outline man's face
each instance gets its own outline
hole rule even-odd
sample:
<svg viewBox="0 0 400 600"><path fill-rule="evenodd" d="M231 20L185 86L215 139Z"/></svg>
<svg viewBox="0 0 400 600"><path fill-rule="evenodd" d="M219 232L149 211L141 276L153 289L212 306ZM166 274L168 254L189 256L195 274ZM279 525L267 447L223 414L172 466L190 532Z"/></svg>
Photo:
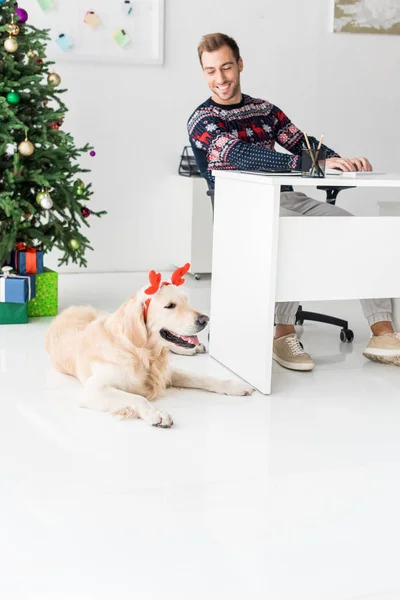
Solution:
<svg viewBox="0 0 400 600"><path fill-rule="evenodd" d="M203 52L201 57L203 70L204 75L210 89L213 93L212 99L216 102L222 104L234 104L241 101L240 74L243 68L243 62L241 58L237 61L235 59L231 49L227 46L224 46L218 50L211 52Z"/></svg>

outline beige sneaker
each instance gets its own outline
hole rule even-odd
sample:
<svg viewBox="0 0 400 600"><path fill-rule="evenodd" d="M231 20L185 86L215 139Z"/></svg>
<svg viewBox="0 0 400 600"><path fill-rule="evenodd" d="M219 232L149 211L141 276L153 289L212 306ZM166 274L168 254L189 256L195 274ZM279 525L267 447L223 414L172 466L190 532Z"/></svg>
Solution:
<svg viewBox="0 0 400 600"><path fill-rule="evenodd" d="M363 353L365 357L371 360L383 363L399 365L400 367L400 333L392 333L379 336L372 336L369 343Z"/></svg>
<svg viewBox="0 0 400 600"><path fill-rule="evenodd" d="M314 368L315 364L311 357L307 353L306 354L295 333L293 333L273 340L273 358L282 366L289 369L300 371L310 371Z"/></svg>

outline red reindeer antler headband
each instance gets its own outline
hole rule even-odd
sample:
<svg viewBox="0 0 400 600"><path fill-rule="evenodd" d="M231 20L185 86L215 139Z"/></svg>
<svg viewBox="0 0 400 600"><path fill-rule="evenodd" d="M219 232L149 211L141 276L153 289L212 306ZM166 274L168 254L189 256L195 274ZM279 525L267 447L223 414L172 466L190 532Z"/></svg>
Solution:
<svg viewBox="0 0 400 600"><path fill-rule="evenodd" d="M161 274L157 273L153 270L149 272L149 278L150 286L143 291L147 295L155 295L163 285L172 285L179 286L183 285L185 281L184 276L189 271L190 267L190 263L186 263L184 266L179 268L175 270L171 277L171 281L167 282L165 281L161 283ZM144 321L147 322L147 316L149 305L151 301L151 298L146 300L144 307Z"/></svg>

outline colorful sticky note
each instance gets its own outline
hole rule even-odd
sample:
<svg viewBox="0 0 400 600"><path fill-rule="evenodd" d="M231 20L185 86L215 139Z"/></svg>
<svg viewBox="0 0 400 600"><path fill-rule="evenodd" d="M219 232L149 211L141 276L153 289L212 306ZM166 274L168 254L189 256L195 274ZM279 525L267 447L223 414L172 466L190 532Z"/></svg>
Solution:
<svg viewBox="0 0 400 600"><path fill-rule="evenodd" d="M130 38L129 37L123 29L118 29L114 31L113 36L113 37L117 43L121 48L123 48L130 42Z"/></svg>
<svg viewBox="0 0 400 600"><path fill-rule="evenodd" d="M85 14L84 18L84 22L90 26L91 27L95 27L100 23L100 19L97 14L93 11L87 11Z"/></svg>
<svg viewBox="0 0 400 600"><path fill-rule="evenodd" d="M133 10L133 8L131 0L124 0L122 4L122 9L125 14L130 15Z"/></svg>
<svg viewBox="0 0 400 600"><path fill-rule="evenodd" d="M43 11L54 9L54 0L37 0L40 7Z"/></svg>
<svg viewBox="0 0 400 600"><path fill-rule="evenodd" d="M56 40L56 42L59 47L62 51L68 51L73 45L72 41L71 40L66 34L60 34Z"/></svg>

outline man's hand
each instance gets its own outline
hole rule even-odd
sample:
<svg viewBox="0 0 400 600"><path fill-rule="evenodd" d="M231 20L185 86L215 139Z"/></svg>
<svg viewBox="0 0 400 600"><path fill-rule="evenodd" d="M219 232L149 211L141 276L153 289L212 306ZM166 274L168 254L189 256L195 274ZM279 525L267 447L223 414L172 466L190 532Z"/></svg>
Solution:
<svg viewBox="0 0 400 600"><path fill-rule="evenodd" d="M349 158L340 158L335 157L326 159L326 168L336 169L340 171L346 172L363 171L371 171L373 170L371 165L367 158L364 157L347 159Z"/></svg>

